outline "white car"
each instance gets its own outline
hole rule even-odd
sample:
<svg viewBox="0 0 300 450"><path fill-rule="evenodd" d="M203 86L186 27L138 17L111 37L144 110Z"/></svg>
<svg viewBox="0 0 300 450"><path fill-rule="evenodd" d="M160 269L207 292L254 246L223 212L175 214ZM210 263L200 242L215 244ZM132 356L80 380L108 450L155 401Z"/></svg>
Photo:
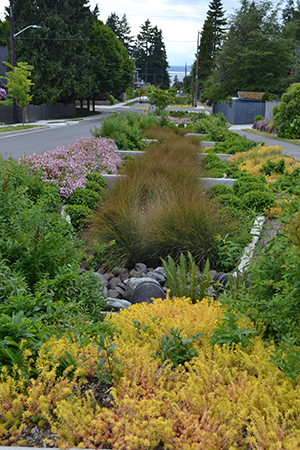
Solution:
<svg viewBox="0 0 300 450"><path fill-rule="evenodd" d="M140 96L139 102L142 103L148 102L148 97L144 95L145 96Z"/></svg>

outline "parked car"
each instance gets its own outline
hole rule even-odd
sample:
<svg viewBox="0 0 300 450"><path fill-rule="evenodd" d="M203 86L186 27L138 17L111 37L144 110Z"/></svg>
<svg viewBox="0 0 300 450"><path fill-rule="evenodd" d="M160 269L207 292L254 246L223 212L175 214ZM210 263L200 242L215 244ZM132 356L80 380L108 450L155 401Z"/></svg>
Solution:
<svg viewBox="0 0 300 450"><path fill-rule="evenodd" d="M140 103L143 103L148 102L148 97L144 95L142 95L139 100Z"/></svg>

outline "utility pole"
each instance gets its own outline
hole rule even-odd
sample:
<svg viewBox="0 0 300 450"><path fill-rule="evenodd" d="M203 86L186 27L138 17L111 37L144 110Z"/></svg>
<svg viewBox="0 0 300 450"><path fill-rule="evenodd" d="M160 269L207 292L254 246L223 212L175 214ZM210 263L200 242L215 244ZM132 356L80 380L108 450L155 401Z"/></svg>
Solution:
<svg viewBox="0 0 300 450"><path fill-rule="evenodd" d="M14 23L13 4L13 0L10 0L10 28L11 48L11 64L13 68L16 66L15 42ZM17 103L15 98L13 98L13 123L17 123Z"/></svg>
<svg viewBox="0 0 300 450"><path fill-rule="evenodd" d="M194 99L194 78L195 78L193 74L192 76L192 106L193 108L195 104Z"/></svg>
<svg viewBox="0 0 300 450"><path fill-rule="evenodd" d="M199 39L200 33L198 30L197 41L197 45L196 62L196 73L195 90L195 107L197 107L198 93L198 67L199 49Z"/></svg>

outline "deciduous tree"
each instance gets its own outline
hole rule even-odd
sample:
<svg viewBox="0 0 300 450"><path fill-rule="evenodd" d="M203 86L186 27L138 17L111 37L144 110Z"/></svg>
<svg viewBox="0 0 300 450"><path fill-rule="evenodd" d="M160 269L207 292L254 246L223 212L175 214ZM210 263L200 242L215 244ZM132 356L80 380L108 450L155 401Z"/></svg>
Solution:
<svg viewBox="0 0 300 450"><path fill-rule="evenodd" d="M125 47L121 44L112 30L101 21L98 20L94 23L92 32L87 46L90 57L91 65L91 90L95 95L107 92L117 96L129 86L133 82L134 64L133 60L129 57L128 52Z"/></svg>
<svg viewBox="0 0 300 450"><path fill-rule="evenodd" d="M7 72L6 80L7 79L7 83L8 93L10 97L14 97L19 105L23 108L23 126L24 124L25 107L31 102L32 96L30 93L31 88L34 84L31 80L31 74L34 67L24 62L17 62L17 66L13 67L10 63L6 62L6 66L11 70Z"/></svg>

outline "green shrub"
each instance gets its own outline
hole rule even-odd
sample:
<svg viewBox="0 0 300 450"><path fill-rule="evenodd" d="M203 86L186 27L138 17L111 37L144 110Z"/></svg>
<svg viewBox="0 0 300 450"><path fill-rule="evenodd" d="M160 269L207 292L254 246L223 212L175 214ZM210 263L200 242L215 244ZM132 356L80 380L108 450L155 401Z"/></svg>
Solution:
<svg viewBox="0 0 300 450"><path fill-rule="evenodd" d="M234 194L231 188L228 186L221 184L217 184L213 186L212 186L206 190L206 194L211 198L214 198L220 195L225 194L229 194L234 195Z"/></svg>
<svg viewBox="0 0 300 450"><path fill-rule="evenodd" d="M227 127L216 125L212 125L214 126L211 126L207 134L207 137L209 141L216 142L224 142L226 138L227 131Z"/></svg>
<svg viewBox="0 0 300 450"><path fill-rule="evenodd" d="M223 193L225 194L221 194L214 198L214 200L223 206L229 206L233 207L237 209L242 209L243 207L243 202L237 197L231 193Z"/></svg>
<svg viewBox="0 0 300 450"><path fill-rule="evenodd" d="M292 173L285 173L277 179L276 183L273 184L273 190L276 192L283 192L289 195L300 195L300 169L296 168Z"/></svg>
<svg viewBox="0 0 300 450"><path fill-rule="evenodd" d="M108 96L108 100L109 100L111 105L115 105L117 103L115 99L112 95L110 95Z"/></svg>
<svg viewBox="0 0 300 450"><path fill-rule="evenodd" d="M250 259L246 274L248 282L247 287L243 284L232 286L230 291L223 293L219 298L222 304L229 310L247 315L256 325L265 339L278 343L292 335L296 345L300 346L300 334L299 329L300 311L299 307L300 297L297 287L299 283L299 260L300 256L299 237L299 214L294 215L294 210L299 211L299 200L295 199L288 204L278 228L275 236L256 247L256 258Z"/></svg>
<svg viewBox="0 0 300 450"><path fill-rule="evenodd" d="M91 209L95 209L102 201L102 196L96 192L93 191L89 189L83 188L77 188L73 194L67 199L67 203L71 205L81 205L87 207Z"/></svg>
<svg viewBox="0 0 300 450"><path fill-rule="evenodd" d="M174 102L174 95L171 93L167 91L158 88L154 88L149 95L149 103L157 108L159 112L160 112L164 111L166 107L170 104Z"/></svg>
<svg viewBox="0 0 300 450"><path fill-rule="evenodd" d="M213 332L211 336L211 345L216 345L217 344L221 346L225 344L228 346L232 346L232 344L238 344L240 343L243 349L248 345L253 343L249 339L249 335L258 333L255 331L247 330L243 330L238 327L237 322L242 315L235 316L235 314L231 312L226 315L218 324L217 328Z"/></svg>
<svg viewBox="0 0 300 450"><path fill-rule="evenodd" d="M104 117L99 128L95 127L90 133L95 137L100 137L110 138L114 140L119 150L141 150L145 148L145 144L142 140L143 134L143 129L140 122L140 116L134 113L129 112L122 116L120 113L116 116L112 113L111 117Z"/></svg>
<svg viewBox="0 0 300 450"><path fill-rule="evenodd" d="M232 189L235 195L239 196L239 192L242 187L245 183L252 183L257 184L264 183L264 178L259 178L252 175L248 173L244 172L245 173L239 173L239 175L237 179L234 182L232 186Z"/></svg>
<svg viewBox="0 0 300 450"><path fill-rule="evenodd" d="M275 126L278 131L278 136L281 137L293 139L298 139L300 136L300 83L293 83L282 96L282 100L280 104L277 108L275 112L274 121Z"/></svg>
<svg viewBox="0 0 300 450"><path fill-rule="evenodd" d="M196 133L203 134L207 134L209 130L210 126L210 120L206 117L197 121L193 126L193 132Z"/></svg>
<svg viewBox="0 0 300 450"><path fill-rule="evenodd" d="M264 163L260 170L261 173L263 173L268 176L271 176L273 172L277 174L279 174L277 173L283 174L285 170L285 162L284 158L282 158L277 162L272 162L269 158L266 163Z"/></svg>
<svg viewBox="0 0 300 450"><path fill-rule="evenodd" d="M245 207L250 209L256 212L257 213L264 213L265 210L270 208L275 205L276 199L276 198L273 194L266 192L259 191L255 190L256 191L252 191L248 192L241 197L241 199Z"/></svg>
<svg viewBox="0 0 300 450"><path fill-rule="evenodd" d="M237 192L238 197L241 197L248 192L253 191L266 191L268 190L266 184L258 180L254 180L256 181L245 181L242 183L241 184Z"/></svg>
<svg viewBox="0 0 300 450"><path fill-rule="evenodd" d="M211 148L207 150L210 153L217 153L234 154L238 152L243 152L249 150L257 145L257 143L250 141L243 137L231 131L226 131L225 138L223 142L218 142Z"/></svg>
<svg viewBox="0 0 300 450"><path fill-rule="evenodd" d="M256 115L254 119L255 122L259 121L264 119L265 118L261 115Z"/></svg>
<svg viewBox="0 0 300 450"><path fill-rule="evenodd" d="M210 169L222 169L223 171L223 173L226 169L226 166L220 159L217 155L213 154L206 154L202 159L201 161L205 169L209 170Z"/></svg>
<svg viewBox="0 0 300 450"><path fill-rule="evenodd" d="M192 347L192 343L201 337L202 333L198 333L189 338L184 338L180 335L183 329L172 329L171 327L169 335L163 335L159 343L159 347L154 357L161 359L162 362L171 362L175 368L179 365L184 365L185 362L189 362L192 358L197 356L198 352L196 348Z"/></svg>
<svg viewBox="0 0 300 450"><path fill-rule="evenodd" d="M19 311L18 313L10 315L2 314L0 318L0 367L6 366L9 372L13 370L14 367L20 368L25 376L28 370L27 378L33 375L32 370L29 369L29 364L24 357L24 354L28 348L31 352L32 358L36 357L39 349L42 344L49 336L49 330L47 330L40 319L32 319L25 317L23 311Z"/></svg>
<svg viewBox="0 0 300 450"><path fill-rule="evenodd" d="M101 187L106 188L107 188L108 185L104 178L104 176L96 172L91 173L87 174L86 179L89 181L95 182L101 186Z"/></svg>
<svg viewBox="0 0 300 450"><path fill-rule="evenodd" d="M77 204L73 205L68 205L65 210L65 213L70 216L71 220L71 223L75 230L77 231L83 227L87 222L87 217L92 213L91 209L85 206L81 205L75 205Z"/></svg>
<svg viewBox="0 0 300 450"><path fill-rule="evenodd" d="M25 277L27 283L32 287L45 272L53 276L62 264L68 264L81 258L73 238L74 230L61 215L50 211L57 206L56 190L46 185L41 189L41 195L32 200L28 194L27 182L35 185L34 178L39 176L32 173L21 164L17 164L13 160L1 161L0 168L0 254L8 261L9 265Z"/></svg>
<svg viewBox="0 0 300 450"><path fill-rule="evenodd" d="M103 195L103 192L106 190L101 185L94 181L91 181L87 180L86 183L85 188L93 191L101 195Z"/></svg>

